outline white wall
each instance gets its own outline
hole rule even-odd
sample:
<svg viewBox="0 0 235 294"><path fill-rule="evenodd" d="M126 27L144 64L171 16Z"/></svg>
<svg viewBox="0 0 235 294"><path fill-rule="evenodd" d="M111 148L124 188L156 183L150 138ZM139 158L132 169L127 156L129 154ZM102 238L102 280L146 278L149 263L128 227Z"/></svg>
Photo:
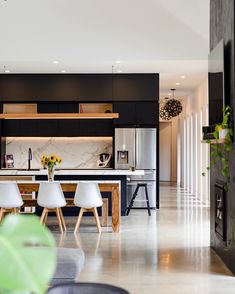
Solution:
<svg viewBox="0 0 235 294"><path fill-rule="evenodd" d="M200 201L206 205L209 205L209 176L208 172L204 178L201 174L206 171L207 166L209 166L209 148L207 144L201 144L202 134L202 126L208 125L208 82L206 78L184 101L184 112L180 115L179 120L178 141L181 147L181 152L178 152L178 161L180 161L180 169L178 169L178 181L182 187L186 188L191 194L196 196Z"/></svg>

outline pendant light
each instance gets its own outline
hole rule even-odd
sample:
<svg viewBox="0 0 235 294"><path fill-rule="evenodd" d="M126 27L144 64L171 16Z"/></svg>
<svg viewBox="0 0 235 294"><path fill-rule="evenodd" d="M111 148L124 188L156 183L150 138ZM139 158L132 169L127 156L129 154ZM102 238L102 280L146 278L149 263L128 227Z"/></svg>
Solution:
<svg viewBox="0 0 235 294"><path fill-rule="evenodd" d="M170 115L168 116L175 117L177 116L182 112L183 108L181 102L179 100L175 99L174 93L176 89L171 89L173 97L173 98L169 100L165 103L164 110Z"/></svg>

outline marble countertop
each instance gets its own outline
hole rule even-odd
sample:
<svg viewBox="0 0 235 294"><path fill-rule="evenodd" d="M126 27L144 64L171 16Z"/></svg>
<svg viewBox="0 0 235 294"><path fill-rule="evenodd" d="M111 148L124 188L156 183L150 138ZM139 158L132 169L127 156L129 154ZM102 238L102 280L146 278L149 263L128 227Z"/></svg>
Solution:
<svg viewBox="0 0 235 294"><path fill-rule="evenodd" d="M65 169L63 170L55 170L55 175L124 175L128 176L137 175L144 175L144 170L134 170L136 171L124 170L104 169L88 169L84 170L72 169ZM0 170L0 176L9 176L13 175L18 176L24 176L31 175L29 176L43 175L47 175L47 170L43 169L39 170L33 170L7 169L4 169Z"/></svg>

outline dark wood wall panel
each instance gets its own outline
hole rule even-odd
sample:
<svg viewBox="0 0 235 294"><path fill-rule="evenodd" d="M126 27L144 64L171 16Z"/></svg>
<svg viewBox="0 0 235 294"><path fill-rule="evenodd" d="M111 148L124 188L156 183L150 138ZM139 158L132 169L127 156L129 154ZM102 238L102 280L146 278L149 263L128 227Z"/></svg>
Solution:
<svg viewBox="0 0 235 294"><path fill-rule="evenodd" d="M210 48L213 49L220 40L223 39L225 46L225 88L226 104L230 104L235 111L235 101L234 88L235 84L234 77L234 23L234 0L210 0ZM235 175L235 152L233 151L230 158L229 165L231 177L231 182L229 186L229 191L227 194L227 212L228 210L227 219L227 244L220 239L215 233L215 214L214 210L215 206L215 191L214 186L217 179L223 180L220 174L220 166L216 166L211 169L210 176L210 196L211 211L210 215L211 227L211 245L231 270L235 273L235 265L234 261L235 257L235 224L234 220L235 214L235 185L234 181Z"/></svg>

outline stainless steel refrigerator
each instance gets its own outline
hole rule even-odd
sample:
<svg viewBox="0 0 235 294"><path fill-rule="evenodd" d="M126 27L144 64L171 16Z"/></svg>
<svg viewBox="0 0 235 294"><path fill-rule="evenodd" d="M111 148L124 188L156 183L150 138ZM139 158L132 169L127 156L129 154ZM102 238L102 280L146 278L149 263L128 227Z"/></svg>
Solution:
<svg viewBox="0 0 235 294"><path fill-rule="evenodd" d="M115 169L128 169L132 167L138 170L144 170L145 174L142 176L133 176L129 177L127 184L127 206L130 201L138 182L139 183L147 183L149 196L150 207L156 208L156 153L157 149L156 132L156 128L115 128ZM139 192L133 207L146 207L144 189L140 188Z"/></svg>

